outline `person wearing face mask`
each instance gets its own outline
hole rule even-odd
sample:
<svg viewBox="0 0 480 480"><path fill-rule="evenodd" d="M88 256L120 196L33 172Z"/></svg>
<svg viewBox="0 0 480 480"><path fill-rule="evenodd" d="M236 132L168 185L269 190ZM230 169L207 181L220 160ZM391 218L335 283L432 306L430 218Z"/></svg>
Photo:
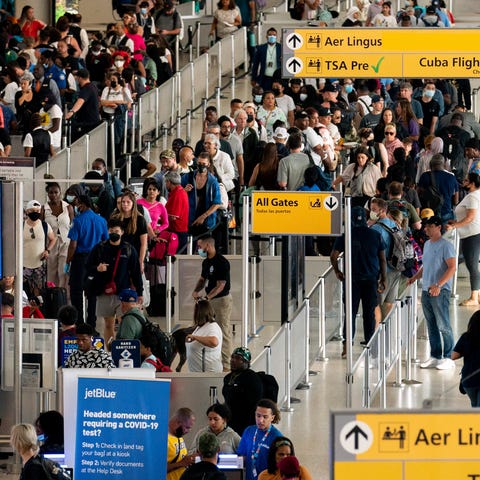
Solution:
<svg viewBox="0 0 480 480"><path fill-rule="evenodd" d="M121 316L121 299L118 294L126 289L133 288L137 296L137 303L142 304L143 284L137 252L129 243L123 240L124 232L123 221L120 217L112 216L108 222L108 239L101 242L94 246L87 260L86 268L88 293L96 296L96 316L104 318L104 338L107 342L114 337L115 316Z"/></svg>
<svg viewBox="0 0 480 480"><path fill-rule="evenodd" d="M383 0L373 0L373 1L368 8L365 26L373 26L373 20L376 15L381 13L382 9Z"/></svg>
<svg viewBox="0 0 480 480"><path fill-rule="evenodd" d="M90 73L91 81L99 88L102 84L105 78L105 76L111 65L111 55L103 50L101 42L97 40L93 40L85 60L86 67Z"/></svg>
<svg viewBox="0 0 480 480"><path fill-rule="evenodd" d="M186 468L195 463L195 455L188 455L187 448L183 436L189 433L195 423L195 417L193 411L186 406L177 410L170 419L168 423L167 465L167 480L179 480Z"/></svg>
<svg viewBox="0 0 480 480"><path fill-rule="evenodd" d="M246 122L248 127L252 128L255 132L259 141L267 142L267 132L265 127L258 121L256 117L257 109L257 105L253 102L246 102L244 105L244 109L247 114Z"/></svg>
<svg viewBox="0 0 480 480"><path fill-rule="evenodd" d="M168 199L165 207L167 211L169 223L169 231L176 233L179 241L178 252L182 253L187 242L189 211L189 204L188 195L181 185L181 175L177 172L167 172L164 177L165 186L168 192Z"/></svg>
<svg viewBox="0 0 480 480"><path fill-rule="evenodd" d="M180 14L175 8L175 3L171 0L164 0L163 5L163 9L158 11L154 16L155 25L157 33L163 37L164 37L170 48L174 50L174 47L176 39L182 32L182 19Z"/></svg>
<svg viewBox="0 0 480 480"><path fill-rule="evenodd" d="M368 128L373 129L380 121L382 113L384 106L384 99L379 95L373 95L371 99L371 107L370 111L363 116L360 122L360 128Z"/></svg>
<svg viewBox="0 0 480 480"><path fill-rule="evenodd" d="M435 84L433 80L426 80L424 86L421 98L417 98L421 105L423 113L423 121L421 128L422 141L424 136L430 135L434 135L439 118L440 106L434 98L436 90Z"/></svg>
<svg viewBox="0 0 480 480"><path fill-rule="evenodd" d="M265 90L271 90L273 81L277 70L281 68L282 54L281 44L277 40L277 31L274 27L267 30L267 42L257 47L255 53L252 64L252 70L251 72L252 78L251 82L252 86L259 85Z"/></svg>
<svg viewBox="0 0 480 480"><path fill-rule="evenodd" d="M79 316L79 323L84 322L83 298L86 272L86 261L89 254L95 245L109 238L107 223L104 218L96 214L92 210L92 204L90 198L83 194L78 196L74 196L73 201L75 208L79 213L73 220L68 236L70 240L64 272L70 274L69 282L71 299L72 305L77 308ZM86 322L94 328L96 327L96 297L87 292L88 309ZM71 195L67 189L67 202Z"/></svg>
<svg viewBox="0 0 480 480"><path fill-rule="evenodd" d="M285 87L286 85L284 80L280 79L274 81L272 87L272 91L275 96L275 100L278 107L283 111L285 116L287 119L287 127L293 126L294 122L295 104L291 96L285 94Z"/></svg>
<svg viewBox="0 0 480 480"><path fill-rule="evenodd" d="M73 118L72 123L72 141L74 141L97 126L100 122L99 107L99 98L98 91L95 85L90 82L90 75L88 70L84 69L80 69L76 74L80 88L78 99L76 101L69 112L65 115L65 119L69 120Z"/></svg>
<svg viewBox="0 0 480 480"><path fill-rule="evenodd" d="M114 29L115 34L110 39L110 44L108 45L115 46L118 50L121 47L127 47L131 53L134 51L134 45L132 40L126 35L124 22L120 21L115 24Z"/></svg>
<svg viewBox="0 0 480 480"><path fill-rule="evenodd" d="M465 260L465 264L468 270L470 278L471 293L470 297L460 302L460 306L479 306L480 277L479 267L480 249L480 176L476 173L470 172L463 181L463 189L467 194L459 204L455 208L455 214L456 220L450 220L446 226L447 230L457 228L461 241L461 247Z"/></svg>
<svg viewBox="0 0 480 480"><path fill-rule="evenodd" d="M143 38L147 41L150 37L156 33L155 26L153 19L150 13L150 6L148 1L142 1L139 6L139 11L135 15L137 24L143 29Z"/></svg>
<svg viewBox="0 0 480 480"><path fill-rule="evenodd" d="M55 153L61 148L61 136L62 132L61 125L63 114L62 109L55 102L52 96L50 95L45 98L43 106L39 113L41 117L41 125L43 129L48 131L51 135L51 144Z"/></svg>
<svg viewBox="0 0 480 480"><path fill-rule="evenodd" d="M50 155L54 156L55 152L52 143L52 136L50 132L43 129L41 123L41 117L39 113L35 113L31 115L30 124L31 128L26 135L23 142L24 151L25 157L35 157L36 161L35 163L37 167L48 161Z"/></svg>
<svg viewBox="0 0 480 480"><path fill-rule="evenodd" d="M215 240L211 237L204 237L197 240L198 254L203 258L202 267L202 271L192 294L193 299L196 301L204 299L209 301L215 313L215 318L222 331L223 340L222 343L222 362L224 371L230 371L230 359L232 351L232 337L230 320L233 304L233 300L230 290L230 263L224 256L217 252L215 245ZM205 289L205 295L201 296L200 292Z"/></svg>
<svg viewBox="0 0 480 480"><path fill-rule="evenodd" d="M51 227L41 219L41 204L36 200L32 200L28 202L25 210L26 218L23 229L23 279L29 298L38 297L45 286L46 278L46 262L56 242L56 237Z"/></svg>
<svg viewBox="0 0 480 480"><path fill-rule="evenodd" d="M235 127L232 133L232 136L236 136L242 143L243 151L244 169L243 176L244 184L248 185L252 173L255 166L255 153L258 142L258 136L255 130L248 125L248 115L245 109L240 109L235 112L234 117Z"/></svg>

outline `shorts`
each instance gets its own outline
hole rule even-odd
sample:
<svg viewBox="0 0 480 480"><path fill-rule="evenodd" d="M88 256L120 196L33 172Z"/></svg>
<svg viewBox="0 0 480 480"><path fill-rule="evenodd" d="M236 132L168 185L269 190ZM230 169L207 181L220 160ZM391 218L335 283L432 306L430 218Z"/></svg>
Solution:
<svg viewBox="0 0 480 480"><path fill-rule="evenodd" d="M384 303L393 304L398 297L399 283L401 275L401 272L394 270L390 271L387 271L387 283L385 291L379 295L379 304L381 305Z"/></svg>
<svg viewBox="0 0 480 480"><path fill-rule="evenodd" d="M121 303L118 295L97 295L96 310L96 317L110 317L121 316Z"/></svg>

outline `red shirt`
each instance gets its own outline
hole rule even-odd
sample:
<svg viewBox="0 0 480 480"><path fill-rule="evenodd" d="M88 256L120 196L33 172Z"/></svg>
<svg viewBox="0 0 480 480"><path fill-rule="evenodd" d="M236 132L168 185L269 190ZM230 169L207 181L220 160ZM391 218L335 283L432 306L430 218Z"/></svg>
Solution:
<svg viewBox="0 0 480 480"><path fill-rule="evenodd" d="M38 35L39 31L43 29L46 25L44 23L36 19L31 22L27 20L21 29L25 37L26 36L30 36L34 38L36 40L38 40Z"/></svg>
<svg viewBox="0 0 480 480"><path fill-rule="evenodd" d="M176 219L169 217L169 230L175 232L188 232L189 208L188 195L181 185L177 185L174 189L169 192L166 208L168 214L180 217Z"/></svg>

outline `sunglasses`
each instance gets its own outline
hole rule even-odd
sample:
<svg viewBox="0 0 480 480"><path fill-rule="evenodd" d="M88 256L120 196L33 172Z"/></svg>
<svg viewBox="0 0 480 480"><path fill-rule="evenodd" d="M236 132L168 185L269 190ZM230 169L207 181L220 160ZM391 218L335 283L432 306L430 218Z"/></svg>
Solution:
<svg viewBox="0 0 480 480"><path fill-rule="evenodd" d="M395 135L395 132L388 131L383 133L386 135Z"/></svg>
<svg viewBox="0 0 480 480"><path fill-rule="evenodd" d="M36 238L35 236L34 229L32 228L30 228L29 231L31 235L31 239L35 239Z"/></svg>

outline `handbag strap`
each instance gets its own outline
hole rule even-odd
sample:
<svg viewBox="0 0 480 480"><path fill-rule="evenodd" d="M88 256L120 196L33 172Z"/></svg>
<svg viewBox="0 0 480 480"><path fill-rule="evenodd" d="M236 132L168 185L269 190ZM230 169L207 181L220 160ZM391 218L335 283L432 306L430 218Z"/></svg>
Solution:
<svg viewBox="0 0 480 480"><path fill-rule="evenodd" d="M112 276L112 277L111 281L113 282L114 281L118 266L120 258L121 252L121 247L120 247L117 254L113 271Z"/></svg>

